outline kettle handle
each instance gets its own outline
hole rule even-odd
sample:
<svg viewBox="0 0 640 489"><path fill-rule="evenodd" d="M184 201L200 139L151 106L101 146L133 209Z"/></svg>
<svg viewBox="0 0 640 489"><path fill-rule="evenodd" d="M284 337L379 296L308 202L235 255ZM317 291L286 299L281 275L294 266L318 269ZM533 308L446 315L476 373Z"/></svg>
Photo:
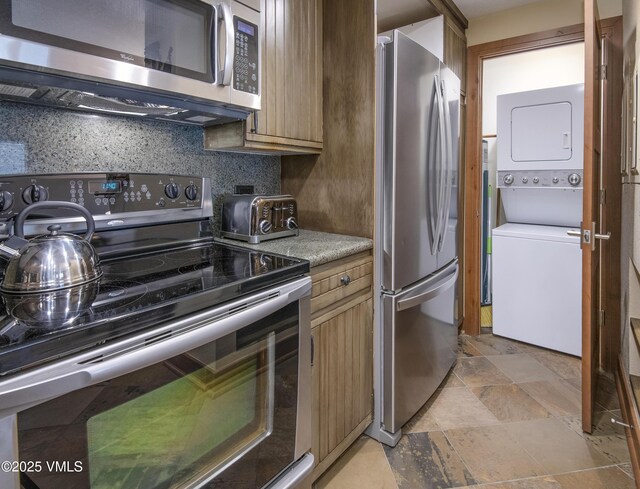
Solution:
<svg viewBox="0 0 640 489"><path fill-rule="evenodd" d="M56 209L62 207L77 211L80 214L85 218L87 225L87 229L84 238L89 243L95 231L95 222L93 217L89 211L84 207L80 205L68 202L60 201L42 201L33 203L24 209L16 216L14 226L14 234L20 238L24 238L24 223L28 215L29 215L36 210L45 208Z"/></svg>

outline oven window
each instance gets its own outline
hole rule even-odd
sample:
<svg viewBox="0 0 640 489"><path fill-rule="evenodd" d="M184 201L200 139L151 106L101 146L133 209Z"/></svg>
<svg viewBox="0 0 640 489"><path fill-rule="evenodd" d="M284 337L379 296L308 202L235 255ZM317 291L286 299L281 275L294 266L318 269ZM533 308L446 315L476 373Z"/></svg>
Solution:
<svg viewBox="0 0 640 489"><path fill-rule="evenodd" d="M177 488L199 481L212 480L216 487L243 488L262 486L293 461L297 390L297 304L293 304L260 322L198 348L107 382L74 392L18 414L19 452L21 461L41 462L43 471L24 473L22 477L40 488L142 489Z"/></svg>

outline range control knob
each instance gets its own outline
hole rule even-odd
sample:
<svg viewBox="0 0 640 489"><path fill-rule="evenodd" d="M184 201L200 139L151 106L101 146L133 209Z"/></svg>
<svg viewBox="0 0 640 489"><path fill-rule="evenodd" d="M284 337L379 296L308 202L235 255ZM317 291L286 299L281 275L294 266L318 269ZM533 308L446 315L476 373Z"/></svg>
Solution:
<svg viewBox="0 0 640 489"><path fill-rule="evenodd" d="M534 177L533 179L533 183L536 184L540 183L539 182L539 178L538 177Z"/></svg>
<svg viewBox="0 0 640 489"><path fill-rule="evenodd" d="M198 189L196 185L192 184L185 188L185 195L187 199L193 201L197 199L198 195Z"/></svg>
<svg viewBox="0 0 640 489"><path fill-rule="evenodd" d="M22 197L25 203L30 204L35 202L44 201L48 200L48 191L44 187L34 184L27 187L23 192Z"/></svg>
<svg viewBox="0 0 640 489"><path fill-rule="evenodd" d="M571 186L577 186L581 182L581 178L579 174L577 173L573 173L569 175L568 180Z"/></svg>
<svg viewBox="0 0 640 489"><path fill-rule="evenodd" d="M294 217L290 217L286 219L285 224L287 228L287 229L292 230L298 229L298 225L295 218Z"/></svg>
<svg viewBox="0 0 640 489"><path fill-rule="evenodd" d="M559 183L559 178L557 177L553 177L552 180L553 183L555 184Z"/></svg>
<svg viewBox="0 0 640 489"><path fill-rule="evenodd" d="M510 185L514 182L514 178L512 174L508 174L503 177L503 181L505 185Z"/></svg>
<svg viewBox="0 0 640 489"><path fill-rule="evenodd" d="M180 190L179 186L175 182L171 182L165 186L165 194L168 198L173 199L177 199L180 194Z"/></svg>
<svg viewBox="0 0 640 489"><path fill-rule="evenodd" d="M0 212L3 211L7 210L11 208L13 204L13 196L10 192L6 191L0 191Z"/></svg>
<svg viewBox="0 0 640 489"><path fill-rule="evenodd" d="M524 184L528 183L528 177L522 177L522 183Z"/></svg>
<svg viewBox="0 0 640 489"><path fill-rule="evenodd" d="M259 229L262 234L268 234L272 229L272 223L268 221L265 219L261 219L259 222Z"/></svg>

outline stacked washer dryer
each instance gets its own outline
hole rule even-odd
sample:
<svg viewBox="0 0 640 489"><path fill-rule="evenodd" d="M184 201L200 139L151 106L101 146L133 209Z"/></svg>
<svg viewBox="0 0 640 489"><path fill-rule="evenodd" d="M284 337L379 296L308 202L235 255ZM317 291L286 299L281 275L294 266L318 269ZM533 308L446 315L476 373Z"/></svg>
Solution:
<svg viewBox="0 0 640 489"><path fill-rule="evenodd" d="M507 223L493 230L493 332L498 335L578 356L581 356L581 250L579 237L570 235L567 231L579 231L582 214L584 95L583 84L508 94L498 96L497 119L497 182Z"/></svg>

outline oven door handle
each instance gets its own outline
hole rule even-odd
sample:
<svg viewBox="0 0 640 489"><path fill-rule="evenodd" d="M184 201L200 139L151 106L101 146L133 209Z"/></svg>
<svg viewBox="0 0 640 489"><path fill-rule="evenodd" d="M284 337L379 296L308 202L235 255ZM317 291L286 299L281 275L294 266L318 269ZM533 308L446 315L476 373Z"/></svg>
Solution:
<svg viewBox="0 0 640 489"><path fill-rule="evenodd" d="M176 330L188 328L188 331L167 338L151 345L144 345L158 333L147 333L138 337L139 341L121 353L107 354L101 359L99 350L65 362L11 379L0 387L0 418L62 395L74 391L156 364L172 357L202 346L260 320L290 304L310 294L311 282L309 278L305 277L279 288L279 295L222 318L220 308L197 315L184 324L176 323ZM228 310L233 310L241 301L237 301L224 308Z"/></svg>

